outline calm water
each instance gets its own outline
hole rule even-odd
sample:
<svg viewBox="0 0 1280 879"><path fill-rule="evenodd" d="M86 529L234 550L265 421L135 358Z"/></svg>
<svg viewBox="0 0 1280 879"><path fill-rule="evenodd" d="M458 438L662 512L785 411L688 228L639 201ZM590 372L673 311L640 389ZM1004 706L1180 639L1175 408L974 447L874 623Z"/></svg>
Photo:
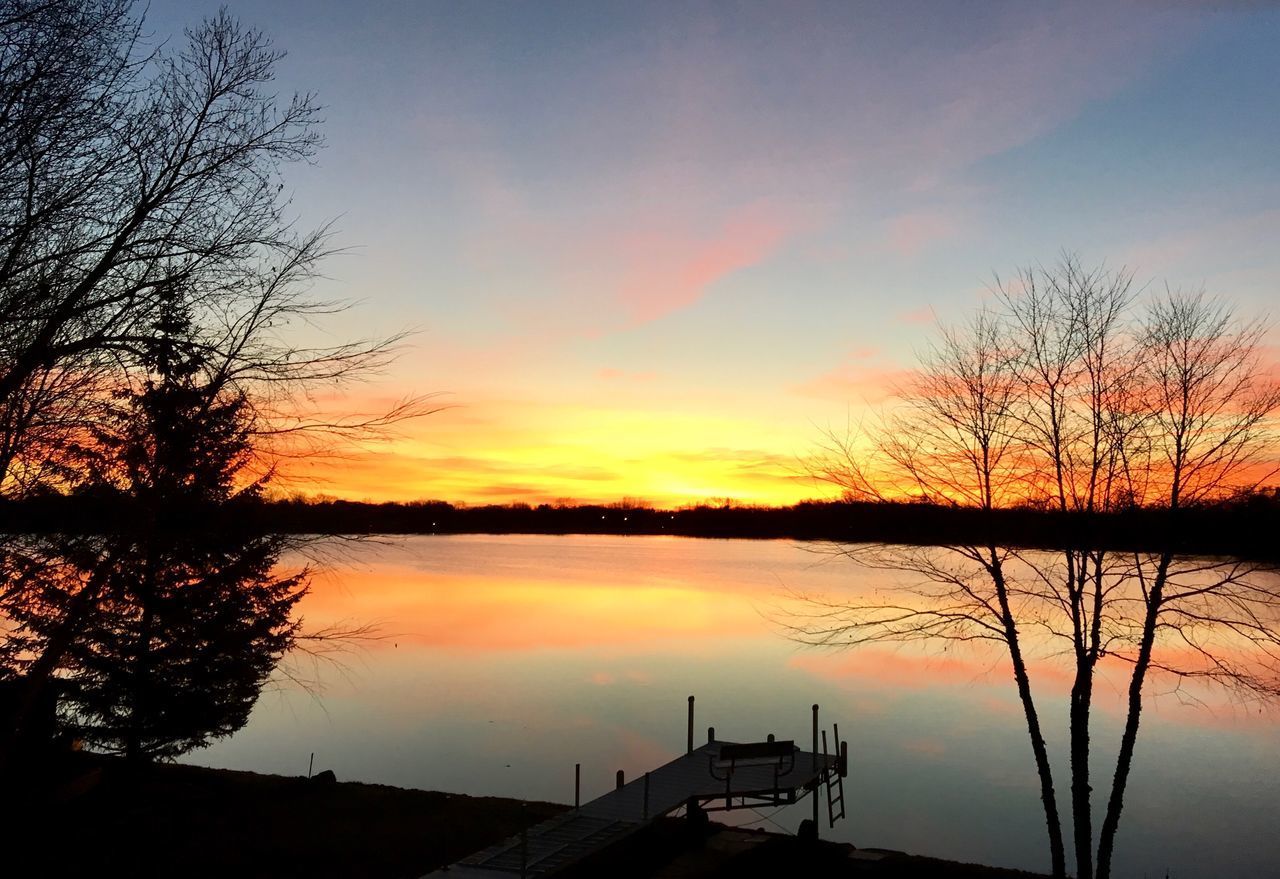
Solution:
<svg viewBox="0 0 1280 879"><path fill-rule="evenodd" d="M887 576L809 554L791 542L570 536L420 536L354 548L317 581L302 607L309 629L336 622L379 623L385 637L343 660L342 667L294 660L289 672L321 684L317 696L286 679L261 699L248 726L234 737L187 758L206 765L288 774L306 773L309 756L344 779L469 793L572 802L574 763L583 764L583 800L607 792L619 767L630 778L684 751L686 696L696 694L699 741L713 724L722 740L757 740L769 733L808 742L811 703L821 703L824 727L835 721L850 743L849 818L824 834L863 845L1029 869L1046 869L1045 836L1031 754L1011 681L997 653L862 649L844 652L799 647L782 637L771 620L790 592L854 595L886 585ZM1276 716L1214 703L1194 708L1168 695L1148 703L1117 851L1118 876L1274 876L1280 863L1280 725ZM1061 666L1045 661L1034 667L1044 720L1056 753L1064 755L1066 677ZM1097 789L1109 780L1122 709L1118 687L1101 686L1095 730ZM767 816L791 828L809 812L808 801ZM1060 808L1069 813L1065 759L1056 766ZM755 814L734 815L769 826Z"/></svg>

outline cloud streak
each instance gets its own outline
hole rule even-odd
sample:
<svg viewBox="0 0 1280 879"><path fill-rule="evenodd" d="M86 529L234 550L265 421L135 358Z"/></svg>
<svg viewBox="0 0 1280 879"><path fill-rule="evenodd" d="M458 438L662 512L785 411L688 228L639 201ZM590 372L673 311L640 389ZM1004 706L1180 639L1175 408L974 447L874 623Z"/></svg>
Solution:
<svg viewBox="0 0 1280 879"><path fill-rule="evenodd" d="M762 205L732 212L710 236L688 234L678 237L658 229L628 235L622 248L624 272L617 293L620 304L632 324L649 322L693 305L716 284L738 271L760 263L771 256L791 231L787 223Z"/></svg>

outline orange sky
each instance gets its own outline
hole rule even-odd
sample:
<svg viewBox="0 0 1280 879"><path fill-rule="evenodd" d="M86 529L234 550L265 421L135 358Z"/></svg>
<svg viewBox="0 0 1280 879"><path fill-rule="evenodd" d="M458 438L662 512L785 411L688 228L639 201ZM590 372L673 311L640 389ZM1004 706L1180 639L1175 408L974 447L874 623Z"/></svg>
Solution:
<svg viewBox="0 0 1280 879"><path fill-rule="evenodd" d="M310 292L318 299L359 303L317 331L329 343L412 332L403 356L371 385L353 390L357 409L408 394L442 392L453 408L410 425L393 442L295 469L296 488L350 498L484 502L642 499L665 506L729 497L744 503L783 504L830 493L798 475L794 460L811 453L824 428L872 410L927 340L934 318L955 323L989 295L993 276L1075 251L1085 263L1131 267L1139 283L1225 295L1248 316L1273 307L1280 270L1280 178L1276 10L1256 4L1101 4L1084 14L1072 4L943 5L926 22L908 6L841 4L797 11L789 4L753 4L750 11L701 5L512 4L499 15L481 4L325 4L323 14L263 0L240 13L280 41L279 93L315 93L325 109L321 155L285 169L290 211L304 230L334 220L336 255ZM154 0L147 21L162 36L217 8L214 0Z"/></svg>
<svg viewBox="0 0 1280 879"><path fill-rule="evenodd" d="M394 437L334 455L289 462L277 487L356 500L407 500L434 499L470 503L615 502L629 497L667 508L724 497L745 503L784 505L833 493L806 475L801 457L810 453L818 431L801 413L767 420L749 411L738 414L678 403L666 410L655 379L652 398L620 394L614 401L540 402L483 399L449 408L399 426Z"/></svg>

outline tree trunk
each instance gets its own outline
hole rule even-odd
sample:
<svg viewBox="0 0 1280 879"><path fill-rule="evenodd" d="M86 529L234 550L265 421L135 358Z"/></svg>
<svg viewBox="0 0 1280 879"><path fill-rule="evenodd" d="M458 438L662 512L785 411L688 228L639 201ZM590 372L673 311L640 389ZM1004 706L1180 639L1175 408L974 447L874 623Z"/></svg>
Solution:
<svg viewBox="0 0 1280 879"><path fill-rule="evenodd" d="M1142 707L1142 692L1146 673L1150 665L1163 587L1172 558L1171 554L1165 553L1161 558L1153 585L1147 599L1147 610L1144 618L1143 633L1128 692L1128 710L1109 801L1100 836L1097 863L1096 879L1109 879L1115 838L1123 806L1123 800L1139 726Z"/></svg>
<svg viewBox="0 0 1280 879"><path fill-rule="evenodd" d="M24 675L14 712L6 728L0 731L0 775L6 771L21 727L26 723L28 716L38 697L74 640L84 619L95 607L105 581L105 564L74 597L55 637L51 639Z"/></svg>
<svg viewBox="0 0 1280 879"><path fill-rule="evenodd" d="M141 726L146 720L150 701L149 696L151 637L153 614L153 603L149 597L144 600L137 649L132 677L132 692L130 702L130 720L125 745L125 754L127 762L134 763L143 762Z"/></svg>
<svg viewBox="0 0 1280 879"><path fill-rule="evenodd" d="M1066 879L1065 850L1052 775L1046 746L1031 691L1025 663L1021 650L1018 631L1009 605L1007 589L1002 570L992 549L991 575L994 580L1018 693L1023 707L1041 787L1041 797L1044 809L1049 840L1053 875L1056 879Z"/></svg>
<svg viewBox="0 0 1280 879"><path fill-rule="evenodd" d="M1093 879L1094 868L1093 857L1090 750L1090 724L1098 618L1099 608L1095 602L1093 609L1093 626L1085 626L1089 617L1085 608L1086 583L1088 579L1088 553L1068 550L1068 572L1074 629L1075 675L1070 693L1069 732L1073 834L1077 879Z"/></svg>
<svg viewBox="0 0 1280 879"><path fill-rule="evenodd" d="M1077 656L1077 670L1070 697L1070 757L1072 780L1072 814L1076 861L1076 879L1093 879L1093 849L1090 770L1090 716L1093 676L1085 655Z"/></svg>

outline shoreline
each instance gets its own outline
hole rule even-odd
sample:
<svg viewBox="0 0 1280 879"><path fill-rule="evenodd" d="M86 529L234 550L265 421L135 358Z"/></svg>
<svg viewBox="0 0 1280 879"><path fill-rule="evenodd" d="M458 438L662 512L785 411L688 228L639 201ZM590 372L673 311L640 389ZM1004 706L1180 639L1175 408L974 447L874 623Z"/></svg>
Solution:
<svg viewBox="0 0 1280 879"><path fill-rule="evenodd" d="M311 779L171 763L130 766L121 758L89 753L71 753L22 766L6 820L15 838L48 843L13 847L15 875L246 876L367 877L371 879L419 878L569 809L567 805L442 792L338 780L323 771ZM696 835L682 819L663 821L558 875L574 879L596 875L677 879L788 875L799 868L815 876L946 877L950 879L1036 879L1040 874L942 860L830 842L806 844L793 836L713 825Z"/></svg>
<svg viewBox="0 0 1280 879"><path fill-rule="evenodd" d="M623 504L558 506L521 504L469 506L433 501L412 503L280 500L247 502L235 509L236 527L259 533L287 535L437 535L486 534L657 536L721 539L782 539L810 542L934 545L984 543L994 534L1001 545L1051 550L1079 543L1115 551L1160 552L1170 550L1186 555L1231 556L1262 561L1277 559L1277 548L1269 536L1280 528L1280 489L1230 501L1177 510L1142 508L1088 514L1027 507L986 510L905 502L811 501L785 507L701 506L671 510ZM0 529L12 533L108 533L116 523L132 521L127 498L56 496L0 502ZM207 512L195 508L187 513L198 519Z"/></svg>

